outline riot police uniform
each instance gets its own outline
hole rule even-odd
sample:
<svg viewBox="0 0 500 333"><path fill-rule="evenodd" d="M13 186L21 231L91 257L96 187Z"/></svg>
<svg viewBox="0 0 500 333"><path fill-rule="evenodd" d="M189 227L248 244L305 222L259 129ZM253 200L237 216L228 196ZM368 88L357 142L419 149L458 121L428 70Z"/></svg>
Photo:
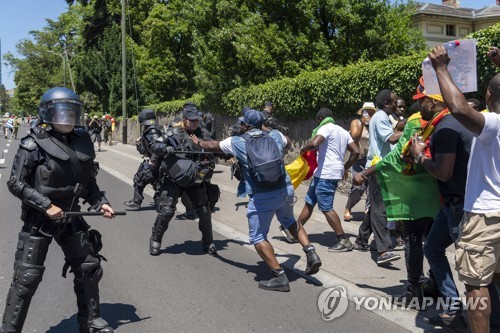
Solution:
<svg viewBox="0 0 500 333"><path fill-rule="evenodd" d="M277 120L272 114L272 110L274 106L275 105L271 102L266 102L265 105L265 109L260 113L263 115L264 119L263 125L270 130L272 129L276 129L283 133L288 133L289 129L285 126L279 125Z"/></svg>
<svg viewBox="0 0 500 333"><path fill-rule="evenodd" d="M142 133L139 141L137 142L136 147L140 154L145 156L133 178L134 183L133 184L134 190L133 199L125 202L126 210L139 210L144 199L143 193L146 186L150 183L155 189L159 173L159 167L161 163L161 158L150 151L151 144L158 138L162 136L163 128L157 125L156 116L153 110L149 109L146 109L141 111L138 117L139 122L143 127Z"/></svg>
<svg viewBox="0 0 500 333"><path fill-rule="evenodd" d="M79 333L95 332L106 333L114 331L100 316L98 284L104 274L100 263L102 257L98 253L102 246L100 235L96 230L92 230L82 217L63 217L62 211L80 211L79 200L89 204L92 209L113 213L105 196L96 183L98 168L93 144L87 131L78 127L82 110L82 103L74 92L66 88L58 87L49 90L42 97L39 111L41 124L31 129L31 133L22 139L14 161L10 178L7 183L10 192L22 201L22 213L21 218L24 224L20 233L15 256L13 280L8 294L0 332L9 333L21 333L31 300L41 280L45 269L44 263L49 246L53 238L62 249L65 257L65 273L69 266L74 274L74 291L77 297ZM55 210L57 214L49 217Z"/></svg>
<svg viewBox="0 0 500 333"><path fill-rule="evenodd" d="M202 152L198 146L194 146L189 134L194 134L203 140L210 140L210 133L196 125L196 128L170 128L163 137L157 139L150 148L153 153L163 156L162 164L160 170L160 183L158 187L160 191L158 213L152 229L152 233L149 250L151 255L158 255L160 251L162 238L176 210L176 205L179 197L183 191L193 204L199 219L199 229L202 234L202 246L204 251L215 255L217 251L213 241L210 203L207 194L207 187L213 173L215 162L212 154ZM189 173L189 181L180 180L172 173L182 161L188 162L194 166L188 170L196 173L191 177L192 172L179 168L180 173ZM194 122L198 120L198 113L195 106L187 105L183 111L183 121L186 125L188 120ZM181 152L193 152L191 153L179 153Z"/></svg>

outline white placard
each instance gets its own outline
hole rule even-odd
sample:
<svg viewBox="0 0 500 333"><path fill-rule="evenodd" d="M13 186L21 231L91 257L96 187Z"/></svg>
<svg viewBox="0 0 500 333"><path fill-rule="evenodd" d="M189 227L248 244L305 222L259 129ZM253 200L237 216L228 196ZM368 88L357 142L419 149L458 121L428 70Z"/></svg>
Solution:
<svg viewBox="0 0 500 333"><path fill-rule="evenodd" d="M448 69L453 80L459 89L464 93L477 91L477 76L476 53L476 39L467 39L465 40L461 40L453 41L443 44L447 51L450 58ZM425 58L422 64L422 69L426 94L441 94L436 75L429 58Z"/></svg>

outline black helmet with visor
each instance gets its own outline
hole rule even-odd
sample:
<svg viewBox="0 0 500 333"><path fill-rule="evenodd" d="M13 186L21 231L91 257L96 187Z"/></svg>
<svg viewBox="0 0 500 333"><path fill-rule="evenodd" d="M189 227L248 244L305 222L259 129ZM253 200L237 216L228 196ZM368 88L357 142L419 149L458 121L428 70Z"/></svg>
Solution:
<svg viewBox="0 0 500 333"><path fill-rule="evenodd" d="M83 105L79 97L76 93L69 89L64 87L57 87L50 89L42 96L39 107L39 116L43 123L80 126L82 123Z"/></svg>

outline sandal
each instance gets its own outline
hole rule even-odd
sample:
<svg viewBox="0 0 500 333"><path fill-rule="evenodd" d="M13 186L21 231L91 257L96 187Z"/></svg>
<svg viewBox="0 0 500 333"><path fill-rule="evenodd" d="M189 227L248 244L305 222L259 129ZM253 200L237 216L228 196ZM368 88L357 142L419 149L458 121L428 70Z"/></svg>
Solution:
<svg viewBox="0 0 500 333"><path fill-rule="evenodd" d="M352 216L350 212L349 211L345 211L344 216L344 221L349 222L352 220Z"/></svg>

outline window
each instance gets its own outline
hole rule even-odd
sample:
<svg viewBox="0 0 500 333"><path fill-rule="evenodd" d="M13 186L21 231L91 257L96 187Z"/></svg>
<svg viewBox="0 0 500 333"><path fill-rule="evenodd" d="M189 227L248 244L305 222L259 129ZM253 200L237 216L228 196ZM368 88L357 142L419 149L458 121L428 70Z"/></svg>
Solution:
<svg viewBox="0 0 500 333"><path fill-rule="evenodd" d="M456 29L455 25L451 25L447 24L446 27L446 36L456 36Z"/></svg>

